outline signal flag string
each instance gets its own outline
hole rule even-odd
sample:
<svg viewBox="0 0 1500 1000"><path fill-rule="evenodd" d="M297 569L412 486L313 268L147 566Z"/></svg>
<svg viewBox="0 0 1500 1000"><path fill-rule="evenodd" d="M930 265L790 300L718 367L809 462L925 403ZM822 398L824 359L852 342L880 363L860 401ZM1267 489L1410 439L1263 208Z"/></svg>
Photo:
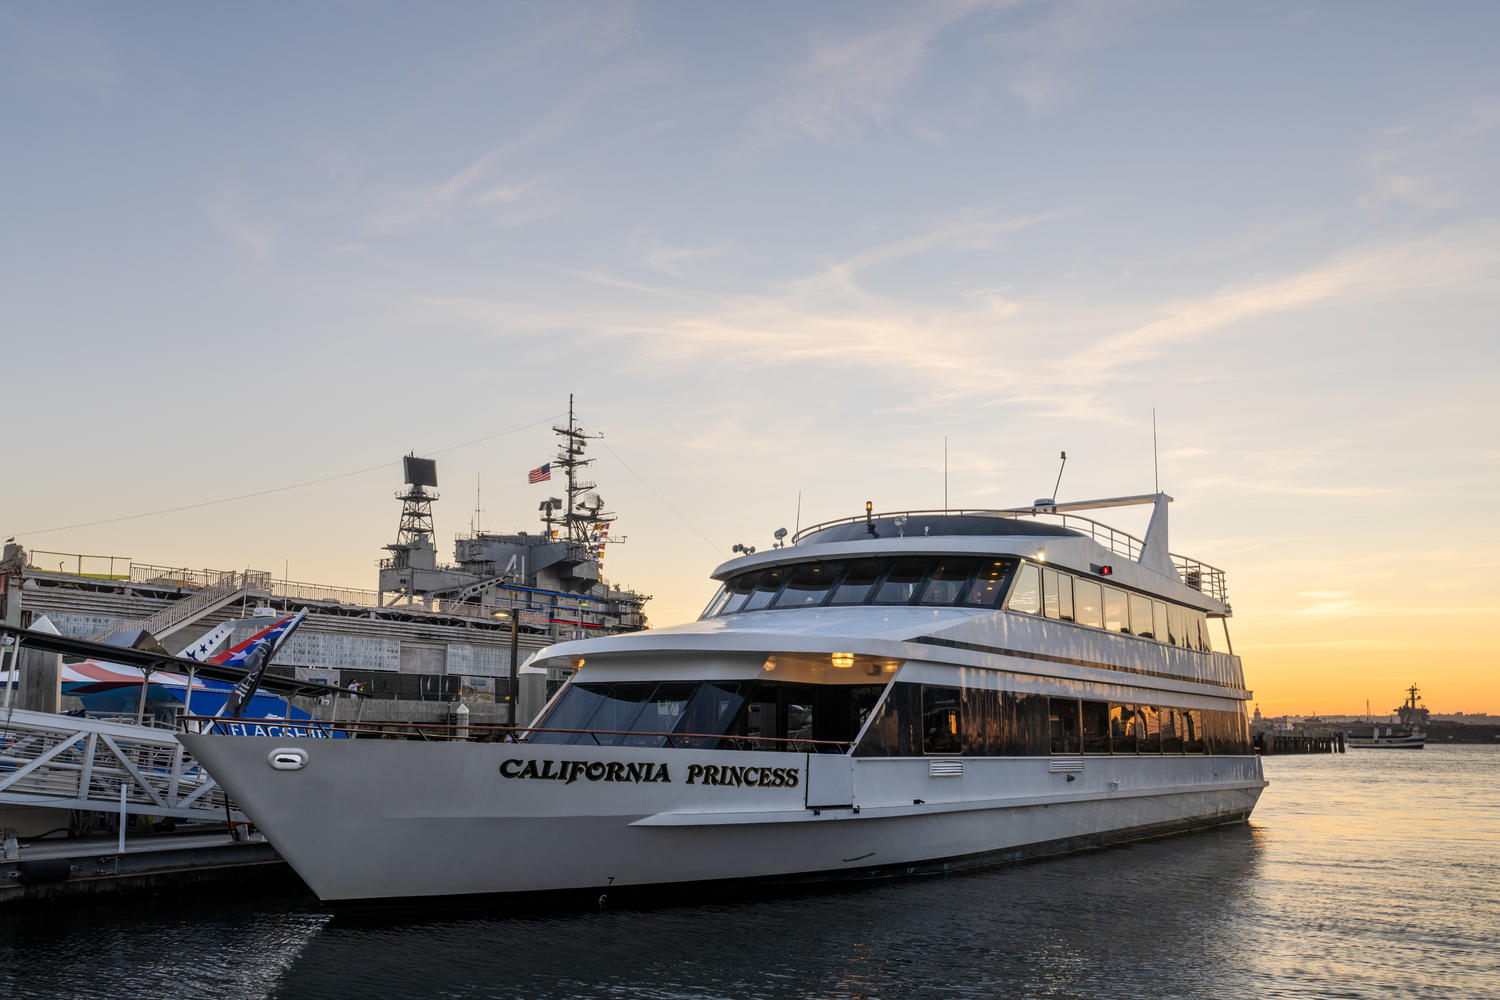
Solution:
<svg viewBox="0 0 1500 1000"><path fill-rule="evenodd" d="M603 440L602 435L598 442L607 451L643 486L662 504L717 553L722 553L723 547L715 543L693 524L648 483Z"/></svg>
<svg viewBox="0 0 1500 1000"><path fill-rule="evenodd" d="M221 505L290 491L371 473L389 468L399 463L387 461L367 468L247 493L144 512L54 527L15 532L13 537L22 537L110 524ZM442 454L489 441L558 419L566 414L554 414L544 418L465 442L426 452L430 455Z"/></svg>

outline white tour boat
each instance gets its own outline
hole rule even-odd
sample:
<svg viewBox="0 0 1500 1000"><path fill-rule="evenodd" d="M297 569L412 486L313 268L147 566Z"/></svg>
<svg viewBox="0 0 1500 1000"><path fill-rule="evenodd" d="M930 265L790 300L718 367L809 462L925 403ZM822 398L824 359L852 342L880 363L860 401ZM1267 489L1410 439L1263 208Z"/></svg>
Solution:
<svg viewBox="0 0 1500 1000"><path fill-rule="evenodd" d="M1211 642L1209 621L1229 616L1221 570L1167 552L1167 496L1156 494L1076 504L1045 502L1017 509L865 515L802 530L790 543L736 558L713 572L723 585L696 623L562 644L541 651L531 665L574 671L531 726L518 734L464 730L449 740L296 740L201 734L181 738L316 893L330 900L699 884L728 880L789 881L927 872L1055 854L1246 820L1266 782L1250 746L1240 659ZM1154 503L1144 540L1076 515L1079 510Z"/></svg>

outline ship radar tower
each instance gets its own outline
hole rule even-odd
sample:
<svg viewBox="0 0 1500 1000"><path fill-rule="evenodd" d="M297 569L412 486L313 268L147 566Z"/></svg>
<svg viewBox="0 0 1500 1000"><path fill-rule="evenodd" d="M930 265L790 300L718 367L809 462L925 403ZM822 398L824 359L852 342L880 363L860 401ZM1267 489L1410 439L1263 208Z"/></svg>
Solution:
<svg viewBox="0 0 1500 1000"><path fill-rule="evenodd" d="M574 396L570 394L567 426L552 427L561 439L558 453L553 462L564 471L566 500L550 499L541 504L543 520L550 536L554 524L560 525L559 534L566 540L589 548L594 558L601 561L610 525L616 514L605 509L605 501L597 491L597 484L584 478L594 459L585 457L588 441L603 438L602 434L589 434L579 427L574 414Z"/></svg>

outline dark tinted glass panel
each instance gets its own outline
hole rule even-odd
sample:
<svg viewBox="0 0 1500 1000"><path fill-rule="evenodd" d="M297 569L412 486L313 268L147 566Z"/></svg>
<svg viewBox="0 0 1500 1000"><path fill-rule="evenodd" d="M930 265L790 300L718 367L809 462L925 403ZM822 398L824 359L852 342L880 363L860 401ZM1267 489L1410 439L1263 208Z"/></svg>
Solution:
<svg viewBox="0 0 1500 1000"><path fill-rule="evenodd" d="M719 613L727 601L729 595L727 587L721 586L706 607L700 616L700 620L712 617Z"/></svg>
<svg viewBox="0 0 1500 1000"><path fill-rule="evenodd" d="M1160 709L1161 747L1163 753L1183 753L1183 738L1182 709L1164 707Z"/></svg>
<svg viewBox="0 0 1500 1000"><path fill-rule="evenodd" d="M1111 749L1114 754L1134 754L1137 749L1137 737L1143 726L1143 720L1133 706L1127 705L1111 704L1110 712Z"/></svg>
<svg viewBox="0 0 1500 1000"><path fill-rule="evenodd" d="M754 591L739 610L747 612L758 610L767 607L780 590L787 576L786 569L777 569L767 570L758 582Z"/></svg>
<svg viewBox="0 0 1500 1000"><path fill-rule="evenodd" d="M1141 720L1141 727L1138 737L1138 753L1160 753L1161 747L1160 718L1159 711L1155 706L1136 706L1136 710Z"/></svg>
<svg viewBox="0 0 1500 1000"><path fill-rule="evenodd" d="M1130 633L1127 599L1124 592L1112 587L1105 587L1103 591L1104 601L1104 614L1105 628L1110 631Z"/></svg>
<svg viewBox="0 0 1500 1000"><path fill-rule="evenodd" d="M1154 629L1151 602L1149 598L1136 594L1130 594L1129 598L1131 625L1131 629L1134 634L1149 638L1154 636Z"/></svg>
<svg viewBox="0 0 1500 1000"><path fill-rule="evenodd" d="M956 688L922 685L923 734L923 752L930 754L957 754L962 752L962 719L960 693Z"/></svg>
<svg viewBox="0 0 1500 1000"><path fill-rule="evenodd" d="M841 562L805 564L794 568L785 589L777 600L775 606L781 608L815 606L823 603L846 565Z"/></svg>
<svg viewBox="0 0 1500 1000"><path fill-rule="evenodd" d="M632 734L621 739L621 746L660 746L666 743L665 734L679 728L688 701L700 685L696 682L666 682L657 685L629 727Z"/></svg>
<svg viewBox="0 0 1500 1000"><path fill-rule="evenodd" d="M703 682L688 701L675 732L713 735L725 733L744 703L746 690L752 682ZM692 737L672 740L673 746L712 747L719 745L719 740Z"/></svg>
<svg viewBox="0 0 1500 1000"><path fill-rule="evenodd" d="M1030 564L1021 564L1008 604L1009 610L1030 614L1039 614L1041 609L1040 573L1037 566Z"/></svg>
<svg viewBox="0 0 1500 1000"><path fill-rule="evenodd" d="M1102 587L1097 582L1074 579L1075 620L1080 624L1098 628L1103 627Z"/></svg>
<svg viewBox="0 0 1500 1000"><path fill-rule="evenodd" d="M1049 721L1050 753L1056 754L1080 753L1079 715L1079 702L1075 699L1064 699L1050 698L1049 703Z"/></svg>
<svg viewBox="0 0 1500 1000"><path fill-rule="evenodd" d="M729 594L720 614L734 614L741 609L746 601L755 590L755 585L759 577L759 573L748 573L736 577L728 582L727 587Z"/></svg>
<svg viewBox="0 0 1500 1000"><path fill-rule="evenodd" d="M1184 753L1200 754L1205 752L1205 741L1203 731L1203 710L1182 710Z"/></svg>
<svg viewBox="0 0 1500 1000"><path fill-rule="evenodd" d="M1012 755L1042 756L1050 752L1050 713L1049 700L1045 695L1005 693L1002 714L1009 706L1009 717L1012 721L1012 728L1006 739L1006 753Z"/></svg>
<svg viewBox="0 0 1500 1000"><path fill-rule="evenodd" d="M973 688L966 688L961 691L962 712L963 754L975 756L992 756L1003 753L1002 744L1001 697L999 691Z"/></svg>
<svg viewBox="0 0 1500 1000"><path fill-rule="evenodd" d="M1107 703L1099 702L1083 701L1081 705L1082 713L1082 747L1084 753L1105 754L1110 753L1110 707Z"/></svg>
<svg viewBox="0 0 1500 1000"><path fill-rule="evenodd" d="M975 581L964 598L964 604L971 606L995 607L1003 591L1012 565L1009 561L995 561L991 560L982 564Z"/></svg>
<svg viewBox="0 0 1500 1000"><path fill-rule="evenodd" d="M855 752L855 756L914 756L920 754L922 709L920 684L896 683L891 688Z"/></svg>
<svg viewBox="0 0 1500 1000"><path fill-rule="evenodd" d="M894 561L889 571L878 587L874 599L875 604L909 604L918 594L931 567L930 560L915 558L902 558Z"/></svg>
<svg viewBox="0 0 1500 1000"><path fill-rule="evenodd" d="M630 729L656 685L650 682L640 683L631 682L611 685L599 704L597 709L582 728L593 730L605 730L614 732L580 735L574 742L582 744L618 745L624 737L618 731Z"/></svg>
<svg viewBox="0 0 1500 1000"><path fill-rule="evenodd" d="M835 588L828 603L833 604L858 604L867 601L874 585L885 566L882 560L862 560L853 563L842 580Z"/></svg>
<svg viewBox="0 0 1500 1000"><path fill-rule="evenodd" d="M977 561L973 559L961 559L945 560L938 565L921 596L920 603L928 605L951 605L957 603L975 570Z"/></svg>
<svg viewBox="0 0 1500 1000"><path fill-rule="evenodd" d="M549 713L541 722L541 726L548 729L582 729L599 707L610 685L585 685L574 683L561 694ZM575 733L539 732L531 735L530 742L552 744L568 744L574 742Z"/></svg>

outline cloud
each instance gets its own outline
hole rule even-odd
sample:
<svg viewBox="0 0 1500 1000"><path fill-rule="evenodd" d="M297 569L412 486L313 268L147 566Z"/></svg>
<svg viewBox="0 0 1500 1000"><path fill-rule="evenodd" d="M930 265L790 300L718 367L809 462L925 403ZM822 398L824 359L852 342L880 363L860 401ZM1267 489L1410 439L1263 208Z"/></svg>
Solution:
<svg viewBox="0 0 1500 1000"><path fill-rule="evenodd" d="M862 34L842 33L815 43L807 57L775 86L773 96L751 111L746 128L750 148L768 146L799 135L825 142L855 134L868 124L882 125L897 98L921 72L936 34L980 10L1009 4L982 0L953 0L900 8L904 13L896 22Z"/></svg>

